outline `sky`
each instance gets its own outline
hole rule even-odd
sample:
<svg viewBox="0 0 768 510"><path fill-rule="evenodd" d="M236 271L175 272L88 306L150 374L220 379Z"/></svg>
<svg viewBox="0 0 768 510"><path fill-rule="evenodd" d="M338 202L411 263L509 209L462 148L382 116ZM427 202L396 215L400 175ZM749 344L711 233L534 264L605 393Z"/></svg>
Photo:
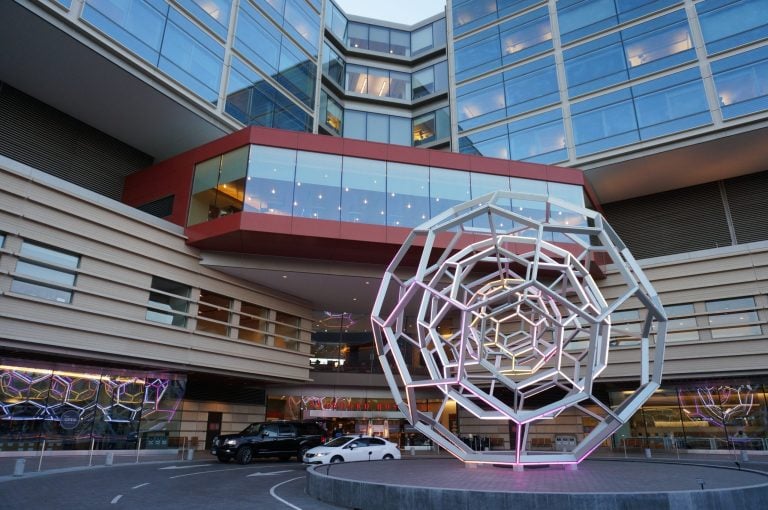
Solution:
<svg viewBox="0 0 768 510"><path fill-rule="evenodd" d="M345 13L404 24L411 25L444 10L446 4L445 0L335 0Z"/></svg>

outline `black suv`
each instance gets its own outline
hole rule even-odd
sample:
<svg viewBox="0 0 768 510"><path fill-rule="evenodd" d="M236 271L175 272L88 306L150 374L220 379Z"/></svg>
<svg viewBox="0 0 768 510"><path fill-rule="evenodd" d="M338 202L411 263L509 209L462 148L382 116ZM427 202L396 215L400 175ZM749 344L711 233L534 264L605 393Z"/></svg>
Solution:
<svg viewBox="0 0 768 510"><path fill-rule="evenodd" d="M223 435L214 438L211 453L216 456L222 462L228 462L234 458L239 464L249 464L254 457L277 457L284 461L294 456L301 462L305 452L311 448L322 444L325 440L325 432L321 426L313 422L287 421L273 421L275 422L253 423L237 434Z"/></svg>

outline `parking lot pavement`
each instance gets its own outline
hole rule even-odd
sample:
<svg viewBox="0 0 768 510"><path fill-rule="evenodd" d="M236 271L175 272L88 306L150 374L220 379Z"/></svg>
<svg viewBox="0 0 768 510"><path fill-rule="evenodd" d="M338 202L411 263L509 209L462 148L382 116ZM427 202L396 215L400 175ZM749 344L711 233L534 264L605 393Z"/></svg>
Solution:
<svg viewBox="0 0 768 510"><path fill-rule="evenodd" d="M41 456L40 451L8 452L0 452L0 481L17 478L21 476L35 476L48 472L59 472L63 470L75 470L127 464L169 462L212 462L217 460L206 451L200 450L192 452L180 449L165 449L161 450L118 450L110 451L98 450L58 451L46 452ZM739 451L728 454L707 454L670 451L652 451L651 461L692 462L756 470L768 472L768 455L748 455L747 461ZM608 458L647 459L643 451L614 451L604 450L595 452L590 458L595 459ZM402 453L402 460L416 459L452 457L440 451L412 451L405 449ZM17 475L20 459L22 462L21 475Z"/></svg>

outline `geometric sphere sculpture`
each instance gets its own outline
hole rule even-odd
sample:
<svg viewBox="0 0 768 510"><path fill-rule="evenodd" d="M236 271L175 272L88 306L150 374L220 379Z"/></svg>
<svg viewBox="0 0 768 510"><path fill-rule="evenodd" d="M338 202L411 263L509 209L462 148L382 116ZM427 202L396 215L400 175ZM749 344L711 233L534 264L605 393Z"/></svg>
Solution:
<svg viewBox="0 0 768 510"><path fill-rule="evenodd" d="M630 253L599 213L551 197L500 191L454 206L414 229L386 270L371 316L378 357L396 403L413 427L463 462L524 465L580 462L628 420L661 384L667 320L658 296ZM644 320L639 337L640 371L633 390L623 392L623 402L612 406L593 392L595 382L607 368L612 340L611 315L623 305L644 310ZM510 427L510 448L500 450L469 444L441 423L446 404L451 401L481 419L507 421ZM591 430L565 451L538 451L532 430L565 414L587 418ZM610 298L604 297L592 277L611 265ZM419 409L416 401L441 399L442 404L435 415Z"/></svg>

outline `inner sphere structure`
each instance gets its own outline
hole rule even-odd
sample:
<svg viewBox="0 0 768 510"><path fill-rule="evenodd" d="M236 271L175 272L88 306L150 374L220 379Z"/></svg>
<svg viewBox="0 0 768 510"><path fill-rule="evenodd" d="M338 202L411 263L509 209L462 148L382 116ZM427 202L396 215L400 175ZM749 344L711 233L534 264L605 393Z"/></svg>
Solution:
<svg viewBox="0 0 768 510"><path fill-rule="evenodd" d="M659 387L662 373L667 319L657 294L625 246L599 213L547 196L499 191L453 207L414 228L385 272L371 316L378 356L395 401L411 424L432 441L465 462L521 465L578 463L623 425ZM610 316L622 307L638 310L643 322L638 338L640 363L639 378L617 406L594 393L594 384L608 366L610 349L614 338ZM443 414L451 401L480 419L508 421L511 441L505 448L472 445L444 426ZM576 442L558 450L536 448L536 428L557 423L557 419L589 423L590 432L573 436ZM593 278L609 266L611 298L604 297ZM418 409L416 401L439 399L443 402L435 415Z"/></svg>

